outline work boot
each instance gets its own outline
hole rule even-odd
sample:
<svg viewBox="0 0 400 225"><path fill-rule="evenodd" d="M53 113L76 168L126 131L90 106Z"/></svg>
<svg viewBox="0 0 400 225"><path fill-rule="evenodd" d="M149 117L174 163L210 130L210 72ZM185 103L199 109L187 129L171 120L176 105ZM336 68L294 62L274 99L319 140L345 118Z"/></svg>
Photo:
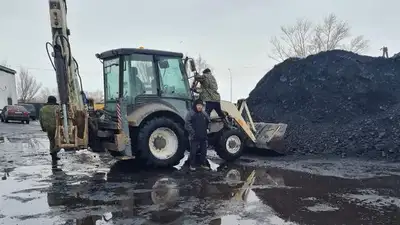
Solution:
<svg viewBox="0 0 400 225"><path fill-rule="evenodd" d="M211 169L207 164L203 164L202 166L201 164L201 168L205 170L211 170Z"/></svg>
<svg viewBox="0 0 400 225"><path fill-rule="evenodd" d="M52 160L53 161L57 161L61 159L57 156L57 153L50 153Z"/></svg>
<svg viewBox="0 0 400 225"><path fill-rule="evenodd" d="M196 171L196 168L192 166L189 166L189 170L192 171Z"/></svg>

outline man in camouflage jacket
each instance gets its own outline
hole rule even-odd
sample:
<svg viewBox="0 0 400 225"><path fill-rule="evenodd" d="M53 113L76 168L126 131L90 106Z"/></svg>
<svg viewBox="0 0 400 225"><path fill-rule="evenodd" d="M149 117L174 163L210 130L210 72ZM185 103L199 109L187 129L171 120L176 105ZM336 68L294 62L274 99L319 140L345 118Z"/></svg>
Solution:
<svg viewBox="0 0 400 225"><path fill-rule="evenodd" d="M56 113L59 108L56 97L52 96L49 96L48 99L47 103L40 109L39 118L40 124L43 131L47 132L47 134L50 144L50 154L52 158L53 163L54 163L61 158L56 157L59 150L55 148L55 143L56 121Z"/></svg>
<svg viewBox="0 0 400 225"><path fill-rule="evenodd" d="M224 123L226 122L225 115L222 110L221 107L220 101L221 99L220 95L218 91L218 86L217 82L215 78L212 74L210 69L208 68L203 71L203 75L197 74L194 76L195 80L199 82L201 84L200 95L199 93L199 98L205 102L206 102L206 108L205 110L209 116L213 110L215 110L219 117L222 118Z"/></svg>

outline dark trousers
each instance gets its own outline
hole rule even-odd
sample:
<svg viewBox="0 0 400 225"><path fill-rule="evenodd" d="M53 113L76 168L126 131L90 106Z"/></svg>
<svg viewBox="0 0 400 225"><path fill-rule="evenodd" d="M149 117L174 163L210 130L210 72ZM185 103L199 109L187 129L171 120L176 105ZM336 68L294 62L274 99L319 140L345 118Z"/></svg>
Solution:
<svg viewBox="0 0 400 225"><path fill-rule="evenodd" d="M199 164L202 165L206 164L207 145L207 140L200 140L202 141L196 140L192 140L190 144L190 153L189 158L190 166L196 166L197 164L196 160L197 158L197 154L199 154Z"/></svg>
<svg viewBox="0 0 400 225"><path fill-rule="evenodd" d="M52 131L47 131L47 135L49 140L50 146L50 153L57 153L58 151L55 147L55 130L50 130Z"/></svg>
<svg viewBox="0 0 400 225"><path fill-rule="evenodd" d="M383 57L386 58L390 58L388 56L388 52L386 51L383 52Z"/></svg>
<svg viewBox="0 0 400 225"><path fill-rule="evenodd" d="M211 113L214 109L220 118L225 118L225 114L223 112L221 108L221 105L219 101L217 102L206 101L206 108L205 110L210 117L210 115Z"/></svg>

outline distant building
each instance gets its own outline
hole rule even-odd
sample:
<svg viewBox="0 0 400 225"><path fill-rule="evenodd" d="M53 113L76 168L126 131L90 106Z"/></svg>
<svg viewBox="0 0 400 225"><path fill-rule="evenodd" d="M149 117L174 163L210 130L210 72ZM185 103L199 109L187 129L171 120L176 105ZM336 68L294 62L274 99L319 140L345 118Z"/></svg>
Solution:
<svg viewBox="0 0 400 225"><path fill-rule="evenodd" d="M2 108L7 105L13 105L18 103L17 100L17 94L16 79L15 77L16 71L6 67L0 65L0 108Z"/></svg>

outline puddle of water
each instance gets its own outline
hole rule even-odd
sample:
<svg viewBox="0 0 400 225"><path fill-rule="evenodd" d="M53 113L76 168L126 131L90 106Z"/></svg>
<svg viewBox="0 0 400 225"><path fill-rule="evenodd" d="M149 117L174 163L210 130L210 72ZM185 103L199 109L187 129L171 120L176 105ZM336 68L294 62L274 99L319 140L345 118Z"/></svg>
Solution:
<svg viewBox="0 0 400 225"><path fill-rule="evenodd" d="M19 178L7 180L9 185L1 201L8 205L13 203L12 208L0 212L5 215L8 221L13 221L17 218L28 224L31 218L48 218L55 215L62 215L62 221L77 220L81 222L94 219L93 223L87 224L104 224L117 223L123 221L157 221L162 222L178 220L187 221L210 221L214 218L228 215L230 211L242 212L241 224L246 221L251 224L266 223L265 215L276 216L274 210L264 204L253 190L241 187L251 171L240 171L237 183L232 185L225 182L211 182L213 181L224 180L229 171L206 171L188 175L184 169L172 171L143 171L131 173L126 173L113 167L108 171L93 171L90 176L77 176L79 170L75 173L65 172L61 170L53 171L44 166L33 166L29 167L20 167L13 172L12 176L18 174ZM21 182L25 185L14 188L17 182ZM219 165L211 162L215 169L218 170ZM24 206L26 209L15 211L11 209L19 209ZM49 187L43 186L44 181ZM240 198L232 199L235 195ZM32 188L39 186L39 190ZM73 168L69 165L64 168ZM215 213L220 209L221 213ZM221 208L222 204L226 208ZM34 206L36 210L31 210ZM86 217L89 213L90 218ZM200 212L199 216L196 211Z"/></svg>
<svg viewBox="0 0 400 225"><path fill-rule="evenodd" d="M396 215L387 211L385 214L375 212L377 206L373 209L358 203L372 201L371 195L382 196L372 191L383 188L397 190L398 177L371 178L362 180L357 174L362 174L368 171L384 171L380 169L375 169L373 164L360 165L345 161L341 162L300 160L296 162L278 162L264 164L269 167L260 167L257 160L242 161L238 164L219 164L217 160L210 160L212 171L204 171L188 172L185 166L186 156L173 170L138 170L132 169L132 164L120 162L116 163L108 157L85 150L73 153L65 152L61 154L61 165L59 171L51 171L47 149L40 147L36 149L23 149L23 159L9 149L5 149L8 158L15 161L5 168L15 168L5 180L0 182L1 197L0 206L0 218L8 224L66 224L83 224L87 225L104 224L202 224L271 224L275 225L314 224L326 225L341 224L353 225L366 224L372 221L376 224L390 224L386 221L396 221ZM400 193L394 192L384 202L399 207L398 197ZM362 212L365 216L347 217L339 216L357 210ZM246 186L246 182L253 172L255 173L254 184ZM370 192L354 193L350 190L361 189L370 188ZM35 137L47 146L47 140ZM18 140L14 147L23 147ZM397 172L395 167L390 165L392 173ZM0 149L8 144L2 143ZM287 167L296 171L287 171ZM128 171L123 167L131 167Z"/></svg>
<svg viewBox="0 0 400 225"><path fill-rule="evenodd" d="M3 193L0 214L4 215L6 220L11 222L19 220L29 225L32 218L41 218L47 222L49 217L60 216L57 221L75 221L82 223L88 220L87 224L99 224L138 223L184 221L179 224L195 224L201 222L208 224L282 224L287 225L315 223L312 217L308 219L305 213L331 213L347 211L352 209L336 206L336 200L330 197L333 193L350 199L360 199L360 196L343 193L343 188L356 188L366 184L358 180L319 176L293 171L288 171L275 168L252 167L235 164L219 165L210 161L216 171L200 171L189 173L183 164L172 170L149 171L151 170L126 171L128 163L117 162L110 169L79 163L75 165L64 164L59 171L53 171L47 166L29 166L16 168L11 174L5 189L1 188ZM324 225L343 223L338 216L324 217L325 222L329 219L332 223L318 223ZM255 170L254 184L248 188L244 185L247 178ZM364 194L373 195L374 185L371 190L358 194L366 197L361 202L369 200ZM400 204L395 200L389 198L385 203ZM353 218L356 222L347 224L361 224L363 220ZM75 160L76 153L66 157ZM4 204L11 207L3 210ZM372 212L371 217L377 217Z"/></svg>
<svg viewBox="0 0 400 225"><path fill-rule="evenodd" d="M10 221L4 224L16 224L12 221L19 220L34 220L37 216L51 211L47 203L47 193L42 191L47 189L48 185L43 185L40 181L42 178L47 176L48 171L42 167L31 167L29 171L29 167L16 168L16 169L10 173L8 179L1 182L0 185L1 194L0 199L0 214L4 214L6 216L1 220ZM26 224L35 224L26 222ZM29 175L27 172L33 173Z"/></svg>
<svg viewBox="0 0 400 225"><path fill-rule="evenodd" d="M400 209L400 198L393 197L389 196L384 196L376 194L348 194L342 195L342 197L358 205L363 206L374 209L381 210L382 207L387 207L394 206Z"/></svg>
<svg viewBox="0 0 400 225"><path fill-rule="evenodd" d="M343 178L359 179L363 179L384 176L388 176L400 174L400 168L398 163L393 163L374 161L364 161L360 159L348 159L332 160L310 159L297 159L295 160L290 160L286 161L278 160L266 160L262 165L278 168L308 173L323 176L329 176ZM256 162L251 164L256 166L260 162Z"/></svg>
<svg viewBox="0 0 400 225"><path fill-rule="evenodd" d="M0 143L0 150L2 153L0 156L0 170L7 168L28 165L41 165L50 164L50 158L49 153L47 148L48 142L45 138L40 136L38 137L30 135L22 136L24 135L20 135L15 137L4 137L4 143Z"/></svg>
<svg viewBox="0 0 400 225"><path fill-rule="evenodd" d="M314 212L322 212L335 211L340 209L337 207L332 206L328 204L316 204L316 205L308 207L307 206L307 210Z"/></svg>
<svg viewBox="0 0 400 225"><path fill-rule="evenodd" d="M10 218L11 217L5 218L3 218L0 222L0 224L9 225L22 225L20 224L27 225L38 225L36 224L45 225L65 225L65 222L60 219L56 217L48 218L43 217L39 219L37 218L40 216L36 216L33 218L20 217L16 217ZM23 223L20 222L23 221Z"/></svg>

